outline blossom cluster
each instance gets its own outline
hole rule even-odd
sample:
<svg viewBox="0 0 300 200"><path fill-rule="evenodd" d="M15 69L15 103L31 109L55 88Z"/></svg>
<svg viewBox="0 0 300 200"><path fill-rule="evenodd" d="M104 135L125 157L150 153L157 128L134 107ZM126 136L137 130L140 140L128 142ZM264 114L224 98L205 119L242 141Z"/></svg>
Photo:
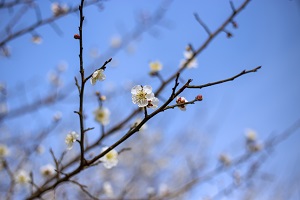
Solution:
<svg viewBox="0 0 300 200"><path fill-rule="evenodd" d="M56 2L54 2L53 4L52 2L51 9L51 10L54 16L58 16L66 13L69 11L69 6L65 4L60 4Z"/></svg>
<svg viewBox="0 0 300 200"><path fill-rule="evenodd" d="M148 85L143 86L139 85L135 85L131 90L132 98L132 102L140 107L146 107L146 106L150 108L156 109L158 106L159 101L158 98L155 97L153 92L152 91L152 87Z"/></svg>

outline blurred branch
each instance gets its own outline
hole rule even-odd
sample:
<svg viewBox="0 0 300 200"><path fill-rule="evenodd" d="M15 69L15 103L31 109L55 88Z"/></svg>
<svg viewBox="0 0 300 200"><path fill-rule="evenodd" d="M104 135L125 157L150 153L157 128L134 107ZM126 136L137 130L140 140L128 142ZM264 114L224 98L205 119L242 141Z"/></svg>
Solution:
<svg viewBox="0 0 300 200"><path fill-rule="evenodd" d="M9 42L17 38L34 30L40 27L51 23L71 13L77 12L78 10L78 6L75 6L71 8L66 12L56 16L55 15L44 19L41 19L29 26L13 33L11 34L10 34L2 40L0 40L0 47L4 46ZM96 4L102 1L103 0L90 0L85 3L84 6L88 6Z"/></svg>

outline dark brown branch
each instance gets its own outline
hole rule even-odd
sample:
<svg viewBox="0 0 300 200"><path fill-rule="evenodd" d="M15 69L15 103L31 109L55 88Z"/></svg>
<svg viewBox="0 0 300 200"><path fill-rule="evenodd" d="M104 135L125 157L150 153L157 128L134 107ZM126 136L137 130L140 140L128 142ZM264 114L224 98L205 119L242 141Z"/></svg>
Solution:
<svg viewBox="0 0 300 200"><path fill-rule="evenodd" d="M190 88L194 88L201 89L205 87L209 87L210 86L224 83L230 81L232 81L237 78L243 75L250 73L256 72L262 67L260 66L257 67L251 70L244 70L238 74L234 76L233 77L218 81L214 82L201 85L191 85L187 87Z"/></svg>

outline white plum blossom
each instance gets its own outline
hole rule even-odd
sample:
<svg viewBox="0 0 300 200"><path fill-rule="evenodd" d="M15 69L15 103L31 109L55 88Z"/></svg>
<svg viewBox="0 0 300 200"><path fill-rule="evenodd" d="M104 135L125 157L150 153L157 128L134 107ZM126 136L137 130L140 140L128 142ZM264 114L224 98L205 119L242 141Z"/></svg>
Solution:
<svg viewBox="0 0 300 200"><path fill-rule="evenodd" d="M23 185L29 183L31 179L30 178L29 174L24 170L20 170L16 173L15 178L16 183L23 184Z"/></svg>
<svg viewBox="0 0 300 200"><path fill-rule="evenodd" d="M184 63L188 60L192 58L193 54L193 52L189 49L185 51L184 54L184 59L182 59L180 63L180 67L182 67ZM189 63L187 66L187 68L196 68L198 66L198 62L197 62L196 58L193 58Z"/></svg>
<svg viewBox="0 0 300 200"><path fill-rule="evenodd" d="M2 144L0 144L0 158L3 158L7 156L8 154L9 156L9 150L6 145Z"/></svg>
<svg viewBox="0 0 300 200"><path fill-rule="evenodd" d="M58 16L66 13L70 10L69 9L68 5L64 4L60 4L56 2L55 2L51 4L51 10L54 16Z"/></svg>
<svg viewBox="0 0 300 200"><path fill-rule="evenodd" d="M73 131L68 134L67 135L65 139L65 143L67 144L67 149L70 150L73 148L73 143L77 141L76 140L80 137L79 136L75 131Z"/></svg>
<svg viewBox="0 0 300 200"><path fill-rule="evenodd" d="M153 73L157 72L162 70L162 64L158 61L152 61L154 62L150 62L149 67L150 65L150 72Z"/></svg>
<svg viewBox="0 0 300 200"><path fill-rule="evenodd" d="M144 107L148 105L148 102L153 100L154 96L154 95L152 91L152 87L148 85L143 86L139 85L135 85L131 90L132 98L132 102L140 107Z"/></svg>
<svg viewBox="0 0 300 200"><path fill-rule="evenodd" d="M92 85L96 85L95 84L97 80L101 81L105 80L106 76L105 77L104 71L103 69L99 69L97 70L93 73L91 78L90 81Z"/></svg>
<svg viewBox="0 0 300 200"><path fill-rule="evenodd" d="M179 104L185 103L188 102L185 98L186 97L177 97L176 103ZM182 105L179 105L178 108L183 111L186 111L186 104Z"/></svg>
<svg viewBox="0 0 300 200"><path fill-rule="evenodd" d="M109 169L117 165L118 163L118 152L115 150L113 149L110 151L102 157L100 159L101 162L103 162L104 167L108 169ZM103 152L109 148L107 147L103 147L102 149L102 153Z"/></svg>
<svg viewBox="0 0 300 200"><path fill-rule="evenodd" d="M159 103L159 99L155 97L153 97L153 99L149 101L148 102L147 108L148 107L154 109L156 109L157 108Z"/></svg>
<svg viewBox="0 0 300 200"><path fill-rule="evenodd" d="M103 125L105 125L109 124L110 120L110 111L106 108L101 107L97 109L94 112L95 120Z"/></svg>
<svg viewBox="0 0 300 200"><path fill-rule="evenodd" d="M55 168L52 164L49 164L45 165L40 168L40 172L43 176L47 177L51 176L55 174Z"/></svg>

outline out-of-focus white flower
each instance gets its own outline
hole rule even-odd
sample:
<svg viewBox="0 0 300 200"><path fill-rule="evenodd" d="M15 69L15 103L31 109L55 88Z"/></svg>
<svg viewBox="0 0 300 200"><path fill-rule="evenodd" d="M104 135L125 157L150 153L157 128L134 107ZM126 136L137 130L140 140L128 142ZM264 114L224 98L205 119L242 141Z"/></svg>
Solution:
<svg viewBox="0 0 300 200"><path fill-rule="evenodd" d="M45 165L40 168L40 172L43 176L47 177L51 176L55 174L55 168L52 164L49 164Z"/></svg>
<svg viewBox="0 0 300 200"><path fill-rule="evenodd" d="M153 100L154 96L154 95L152 91L152 87L148 85L143 86L139 85L135 85L131 90L132 98L132 102L140 107L144 107L148 105L148 102Z"/></svg>
<svg viewBox="0 0 300 200"><path fill-rule="evenodd" d="M95 85L95 84L97 80L101 81L105 80L106 76L105 77L104 70L102 69L98 69L100 70L96 70L93 74L90 80L91 84L94 85Z"/></svg>
<svg viewBox="0 0 300 200"><path fill-rule="evenodd" d="M162 184L159 185L159 189L158 190L159 196L163 196L168 194L169 192L169 188L167 184L162 183Z"/></svg>
<svg viewBox="0 0 300 200"><path fill-rule="evenodd" d="M41 36L38 35L34 35L34 37L33 35L31 39L33 43L37 44L41 44L42 43L42 39Z"/></svg>
<svg viewBox="0 0 300 200"><path fill-rule="evenodd" d="M50 82L50 83L57 87L62 86L63 84L63 82L59 76L60 75L55 72L51 72L48 74L48 78Z"/></svg>
<svg viewBox="0 0 300 200"><path fill-rule="evenodd" d="M150 62L149 67L150 65L150 73L154 73L162 70L162 64L158 61L152 61L154 62Z"/></svg>
<svg viewBox="0 0 300 200"><path fill-rule="evenodd" d="M66 71L68 67L68 63L65 61L60 61L57 66L56 69L57 67L58 72L65 72Z"/></svg>
<svg viewBox="0 0 300 200"><path fill-rule="evenodd" d="M15 181L18 183L23 185L29 183L31 179L30 178L29 174L24 170L20 170L16 173L15 177Z"/></svg>
<svg viewBox="0 0 300 200"><path fill-rule="evenodd" d="M186 59L182 59L180 62L180 66L181 68L186 61L187 63L187 60L191 59L193 55L193 52L192 51L188 49L188 51L187 49L184 53L184 58ZM187 66L187 68L196 68L198 66L198 62L197 62L196 58L193 58L189 63Z"/></svg>
<svg viewBox="0 0 300 200"><path fill-rule="evenodd" d="M65 139L65 143L67 144L67 149L70 150L73 148L73 143L77 141L76 140L80 137L79 136L75 131L73 131L68 134L67 135Z"/></svg>
<svg viewBox="0 0 300 200"><path fill-rule="evenodd" d="M103 185L103 190L105 195L110 198L114 197L114 194L113 189L110 183L108 182L104 182Z"/></svg>
<svg viewBox="0 0 300 200"><path fill-rule="evenodd" d="M110 111L106 108L100 107L102 108L99 108L94 111L95 119L95 120L103 125L105 125L109 124L110 120Z"/></svg>
<svg viewBox="0 0 300 200"><path fill-rule="evenodd" d="M41 155L42 154L45 152L45 149L43 145L38 145L36 149L36 152Z"/></svg>
<svg viewBox="0 0 300 200"><path fill-rule="evenodd" d="M58 16L66 13L70 10L69 9L68 5L64 4L60 4L56 2L55 2L51 4L51 10L54 16Z"/></svg>
<svg viewBox="0 0 300 200"><path fill-rule="evenodd" d="M185 103L188 102L185 98L186 97L177 97L176 103L179 104ZM178 106L179 109L183 111L186 111L186 104Z"/></svg>
<svg viewBox="0 0 300 200"><path fill-rule="evenodd" d="M147 108L148 107L154 109L156 109L157 108L159 103L159 99L155 97L153 97L153 99L149 101L148 102Z"/></svg>
<svg viewBox="0 0 300 200"><path fill-rule="evenodd" d="M119 48L121 46L122 42L122 40L120 36L113 36L111 39L110 43L111 47L115 48Z"/></svg>
<svg viewBox="0 0 300 200"><path fill-rule="evenodd" d="M152 187L148 187L146 190L147 194L150 196L154 195L155 193L155 189Z"/></svg>
<svg viewBox="0 0 300 200"><path fill-rule="evenodd" d="M101 163L102 161L105 168L109 169L117 165L118 163L118 152L115 150L113 149L110 151L102 157L100 159ZM102 149L102 153L103 152L109 148L107 147L103 147Z"/></svg>
<svg viewBox="0 0 300 200"><path fill-rule="evenodd" d="M263 148L263 144L258 142L256 142L248 144L248 147L251 152L257 152L262 150Z"/></svg>
<svg viewBox="0 0 300 200"><path fill-rule="evenodd" d="M0 144L0 158L3 158L7 156L8 154L9 156L9 150L5 144Z"/></svg>
<svg viewBox="0 0 300 200"><path fill-rule="evenodd" d="M245 137L246 135L246 139L248 142L252 142L256 141L257 137L257 135L255 131L251 129L247 129L246 132Z"/></svg>
<svg viewBox="0 0 300 200"><path fill-rule="evenodd" d="M223 165L228 166L231 164L231 159L229 155L225 153L223 153L219 155L219 160Z"/></svg>
<svg viewBox="0 0 300 200"><path fill-rule="evenodd" d="M53 116L53 120L56 121L57 121L61 120L62 116L62 113L59 111L57 111Z"/></svg>

